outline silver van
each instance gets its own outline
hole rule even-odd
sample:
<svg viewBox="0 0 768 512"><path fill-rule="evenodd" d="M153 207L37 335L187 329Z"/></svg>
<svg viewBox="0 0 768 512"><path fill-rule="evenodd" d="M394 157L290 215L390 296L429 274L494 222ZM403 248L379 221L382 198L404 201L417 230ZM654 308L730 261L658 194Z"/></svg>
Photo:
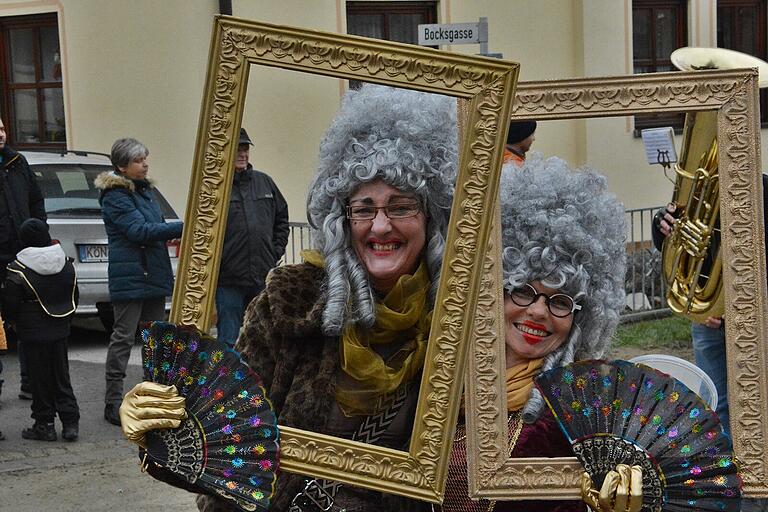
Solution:
<svg viewBox="0 0 768 512"><path fill-rule="evenodd" d="M59 242L67 255L73 259L77 275L80 297L76 314L81 316L98 315L107 331L111 330L113 317L108 288L107 266L108 256L108 242L98 201L100 192L94 185L94 180L101 172L113 170L109 157L103 154L78 151L68 151L59 153L30 151L21 151L28 161L44 197L51 237ZM177 215L160 192L156 190L157 199L166 219L178 219ZM177 268L179 248L178 244L168 244L174 276Z"/></svg>

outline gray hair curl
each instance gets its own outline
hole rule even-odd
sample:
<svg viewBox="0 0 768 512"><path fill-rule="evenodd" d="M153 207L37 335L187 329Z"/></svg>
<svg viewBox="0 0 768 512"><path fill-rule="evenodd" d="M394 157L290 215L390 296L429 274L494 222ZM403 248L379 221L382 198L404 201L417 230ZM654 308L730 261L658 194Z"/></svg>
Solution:
<svg viewBox="0 0 768 512"><path fill-rule="evenodd" d="M456 102L450 97L373 85L364 85L361 89L346 93L339 112L321 141L318 168L309 189L307 201L307 217L312 228L312 245L325 257L327 302L323 314L323 331L328 335L339 335L347 323L358 323L364 327L371 327L375 321L374 296L366 271L351 247L349 226L344 213L348 199L358 186L378 179L404 192L416 194L421 200L427 217L425 259L431 283L429 299L433 306L437 288L458 162L457 140Z"/></svg>
<svg viewBox="0 0 768 512"><path fill-rule="evenodd" d="M568 339L560 348L546 357L541 372L576 360L602 357L608 347L619 321L619 315L625 304L625 287L626 261L624 207L607 188L607 178L588 168L573 169L564 161L557 158L545 159L533 152L522 167L504 166L501 183L503 267L504 287L510 290L532 281L539 281L544 285L570 295L583 307L574 316ZM523 410L524 419L530 423L537 418L543 406L543 398L535 388Z"/></svg>

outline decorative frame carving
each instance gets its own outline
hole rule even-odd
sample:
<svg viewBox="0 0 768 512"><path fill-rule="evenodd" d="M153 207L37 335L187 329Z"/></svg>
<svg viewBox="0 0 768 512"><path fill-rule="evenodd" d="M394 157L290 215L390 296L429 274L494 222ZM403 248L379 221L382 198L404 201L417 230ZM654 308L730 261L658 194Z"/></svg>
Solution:
<svg viewBox="0 0 768 512"><path fill-rule="evenodd" d="M655 112L717 110L720 166L722 247L725 296L729 403L734 446L744 481L744 494L749 497L768 497L768 376L765 371L768 360L768 322L761 172L757 75L755 71L731 70L688 73L665 73L631 76L518 83L513 119L565 119L622 116ZM501 284L500 253L489 253L484 263L485 276L480 294L466 379L469 482L470 496L507 500L530 499L577 499L580 495L578 483L582 468L575 458L508 458L507 421L504 391L503 290Z"/></svg>
<svg viewBox="0 0 768 512"><path fill-rule="evenodd" d="M454 54L397 43L267 24L219 15L214 24L186 215L171 321L207 331L211 324L217 276L224 233L236 150L250 68L259 65L345 79L353 79L453 96L469 103L467 129L462 140L461 160L443 267L409 451L399 451L287 427L281 427L281 469L434 502L442 500L460 396L471 326L471 313L481 277L474 270L486 252L490 223L489 208L494 207L503 146L520 65L502 60Z"/></svg>

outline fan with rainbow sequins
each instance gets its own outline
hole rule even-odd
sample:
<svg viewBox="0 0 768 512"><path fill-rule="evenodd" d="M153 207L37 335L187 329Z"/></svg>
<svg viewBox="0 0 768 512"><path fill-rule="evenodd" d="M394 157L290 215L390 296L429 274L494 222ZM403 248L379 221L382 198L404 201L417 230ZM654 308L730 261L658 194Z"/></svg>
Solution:
<svg viewBox="0 0 768 512"><path fill-rule="evenodd" d="M196 329L163 322L154 322L142 328L144 380L167 385L174 385L186 400L187 417L178 428L150 431L146 436L148 460L168 469L185 480L233 500L246 510L268 509L275 485L279 448L279 435L275 413L258 376L242 361L239 354L224 343L200 334Z"/></svg>
<svg viewBox="0 0 768 512"><path fill-rule="evenodd" d="M641 465L643 472L643 511L680 511L687 510L740 511L741 481L737 471L730 439L724 432L717 416L700 397L679 381L648 366L621 361L585 360L544 372L534 380L572 446L574 452L599 490L606 474L618 464Z"/></svg>

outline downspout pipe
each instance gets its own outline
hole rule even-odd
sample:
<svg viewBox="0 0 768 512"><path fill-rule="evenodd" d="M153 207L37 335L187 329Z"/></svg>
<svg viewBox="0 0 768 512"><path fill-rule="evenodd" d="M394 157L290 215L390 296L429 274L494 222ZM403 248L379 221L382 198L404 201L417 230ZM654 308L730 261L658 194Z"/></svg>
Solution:
<svg viewBox="0 0 768 512"><path fill-rule="evenodd" d="M219 13L223 15L232 15L232 1L230 0L219 0Z"/></svg>

